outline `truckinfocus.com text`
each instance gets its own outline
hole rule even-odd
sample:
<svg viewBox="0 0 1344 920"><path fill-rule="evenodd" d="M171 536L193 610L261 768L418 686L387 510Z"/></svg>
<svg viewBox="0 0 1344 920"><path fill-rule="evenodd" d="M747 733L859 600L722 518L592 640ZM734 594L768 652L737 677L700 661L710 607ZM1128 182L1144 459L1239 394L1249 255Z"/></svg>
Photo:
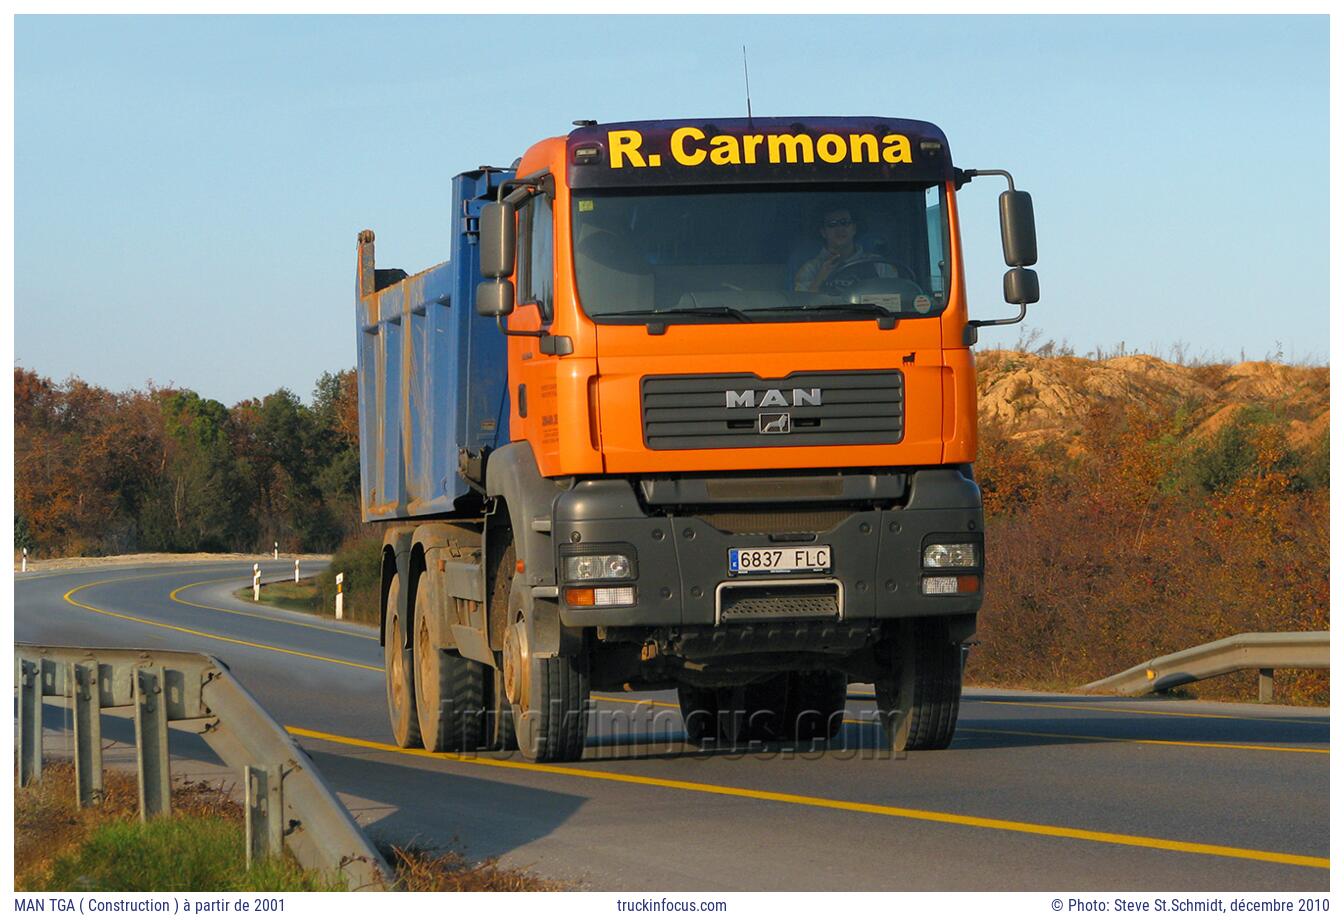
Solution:
<svg viewBox="0 0 1344 920"><path fill-rule="evenodd" d="M666 898L655 899L651 898L641 898L637 900L616 899L617 910L623 912L725 912L729 909L726 901L694 901L674 900Z"/></svg>

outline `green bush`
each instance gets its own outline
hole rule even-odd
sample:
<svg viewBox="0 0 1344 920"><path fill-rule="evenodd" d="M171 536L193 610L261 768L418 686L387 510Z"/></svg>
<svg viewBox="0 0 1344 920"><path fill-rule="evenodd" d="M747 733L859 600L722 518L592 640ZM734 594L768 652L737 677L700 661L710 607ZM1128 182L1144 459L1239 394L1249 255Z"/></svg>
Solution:
<svg viewBox="0 0 1344 920"><path fill-rule="evenodd" d="M380 535L351 537L337 549L328 568L321 573L318 580L323 611L333 611L336 591L335 573L344 573L343 589L344 596L343 607L345 618L360 622L377 625L379 617L382 539Z"/></svg>
<svg viewBox="0 0 1344 920"><path fill-rule="evenodd" d="M1258 457L1256 442L1258 436L1267 434L1286 441L1286 426L1282 418L1269 410L1258 407L1248 407L1241 410L1230 423L1221 428L1210 440L1193 448L1190 452L1185 471L1187 481L1208 493L1217 494L1224 493L1256 469ZM1284 457L1274 466L1276 472L1293 472L1301 463L1294 452L1285 451Z"/></svg>

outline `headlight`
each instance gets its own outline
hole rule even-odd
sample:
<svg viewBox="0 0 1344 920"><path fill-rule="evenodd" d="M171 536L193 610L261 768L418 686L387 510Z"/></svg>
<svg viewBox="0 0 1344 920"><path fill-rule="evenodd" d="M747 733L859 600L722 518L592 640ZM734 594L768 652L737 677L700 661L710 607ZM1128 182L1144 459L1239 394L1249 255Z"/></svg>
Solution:
<svg viewBox="0 0 1344 920"><path fill-rule="evenodd" d="M927 568L968 568L978 566L977 544L970 543L950 544L937 543L926 546L923 553L923 566Z"/></svg>
<svg viewBox="0 0 1344 920"><path fill-rule="evenodd" d="M630 558L623 554L604 554L602 555L579 555L565 557L564 568L564 580L570 582L603 579L622 579L629 578L632 572L632 564Z"/></svg>

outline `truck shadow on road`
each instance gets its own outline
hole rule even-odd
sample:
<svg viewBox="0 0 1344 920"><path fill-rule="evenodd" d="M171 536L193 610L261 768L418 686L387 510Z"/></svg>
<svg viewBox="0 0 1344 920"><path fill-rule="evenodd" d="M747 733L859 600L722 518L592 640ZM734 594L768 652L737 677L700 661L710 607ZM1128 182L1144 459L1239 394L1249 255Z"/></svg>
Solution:
<svg viewBox="0 0 1344 920"><path fill-rule="evenodd" d="M1268 721L1151 717L1116 715L976 719L962 715L951 745L951 751L964 751L1126 743L1151 743L1179 745L1219 745L1320 748L1323 752L1330 741L1328 720ZM849 719L835 738L824 742L773 743L754 741L730 744L719 741L698 745L689 743L682 729L607 731L589 735L584 762L613 762L639 760L725 759L791 757L814 759L822 757L859 759L900 758L888 749L885 734L870 712L866 717Z"/></svg>
<svg viewBox="0 0 1344 920"><path fill-rule="evenodd" d="M846 723L834 739L823 741L780 742L746 741L732 744L718 740L701 744L690 743L681 727L649 731L602 732L590 735L587 742L583 763L646 761L771 759L799 759L812 760L842 757L869 759L894 759L903 756L890 752L880 727L876 722L869 724Z"/></svg>
<svg viewBox="0 0 1344 920"><path fill-rule="evenodd" d="M1180 745L1222 745L1288 747L1307 746L1325 748L1329 741L1329 723L1261 722L1245 720L1214 720L1132 716L1111 716L1052 718L977 719L964 716L959 721L952 747L956 749L1014 748L1137 742Z"/></svg>
<svg viewBox="0 0 1344 920"><path fill-rule="evenodd" d="M309 746L306 751L331 785L341 790L348 807L371 838L397 846L458 851L473 860L502 855L548 835L569 820L588 798L517 783L498 781L460 772L462 761L419 757L412 762L396 762L407 755L378 752L347 754Z"/></svg>

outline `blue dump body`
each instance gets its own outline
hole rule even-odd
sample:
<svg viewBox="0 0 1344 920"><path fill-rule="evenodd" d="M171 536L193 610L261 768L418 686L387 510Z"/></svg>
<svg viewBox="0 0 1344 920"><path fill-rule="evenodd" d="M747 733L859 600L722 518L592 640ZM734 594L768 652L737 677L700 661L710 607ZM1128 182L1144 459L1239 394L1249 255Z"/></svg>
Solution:
<svg viewBox="0 0 1344 920"><path fill-rule="evenodd" d="M510 170L484 169L459 175L453 179L451 206L453 234L449 260L410 277L397 270L374 270L372 234L361 235L356 312L358 352L361 507L365 522L454 513L472 489L459 472L459 456L464 450L473 454L508 443L507 367L505 339L493 319L478 316L474 310L475 289L480 279L477 222L483 204L493 200L499 184L514 175Z"/></svg>

